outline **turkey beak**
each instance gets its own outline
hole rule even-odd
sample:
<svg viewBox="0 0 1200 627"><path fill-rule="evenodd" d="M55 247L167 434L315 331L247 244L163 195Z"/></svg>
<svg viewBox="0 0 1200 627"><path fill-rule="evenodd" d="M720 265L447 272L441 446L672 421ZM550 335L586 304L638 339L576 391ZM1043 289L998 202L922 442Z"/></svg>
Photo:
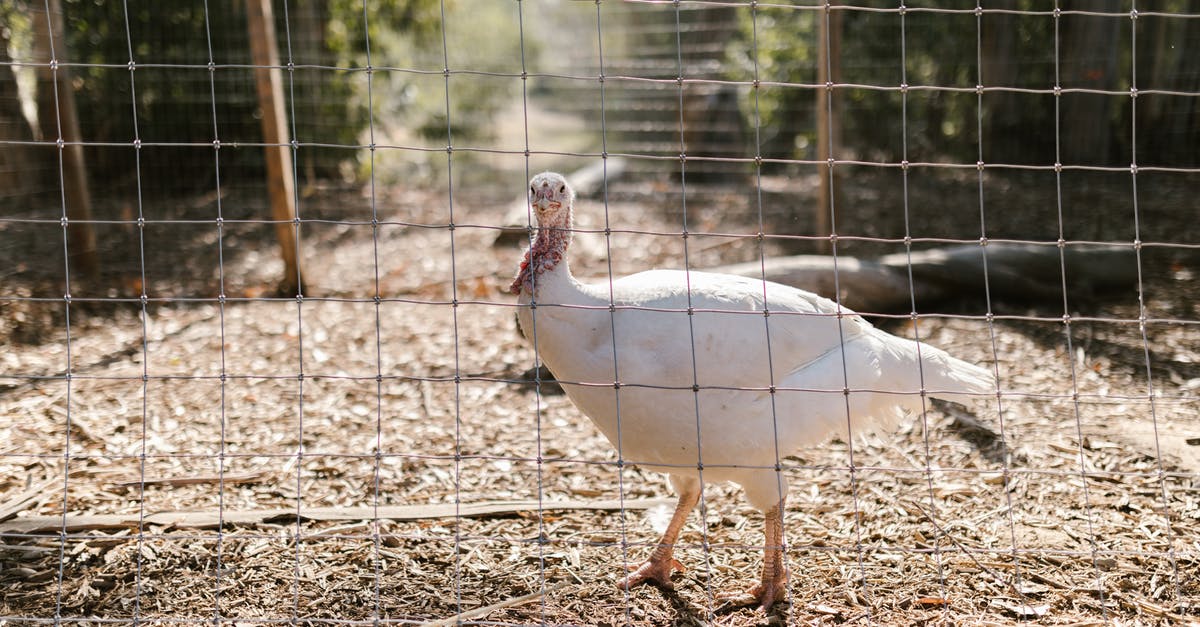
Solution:
<svg viewBox="0 0 1200 627"><path fill-rule="evenodd" d="M535 194L532 204L539 216L545 215L551 207L552 203L551 199L549 198L550 194L548 189L543 188Z"/></svg>

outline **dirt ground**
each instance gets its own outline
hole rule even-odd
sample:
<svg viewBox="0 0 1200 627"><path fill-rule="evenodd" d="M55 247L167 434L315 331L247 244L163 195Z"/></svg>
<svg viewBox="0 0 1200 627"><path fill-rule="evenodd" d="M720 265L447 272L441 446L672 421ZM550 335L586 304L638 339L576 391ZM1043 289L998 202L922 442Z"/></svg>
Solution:
<svg viewBox="0 0 1200 627"><path fill-rule="evenodd" d="M753 584L761 558L761 517L731 485L708 486L702 513L689 519L677 557L688 567L670 592L646 586L627 593L614 587L628 565L645 558L670 514L670 491L662 477L624 466L597 430L562 395L538 394L522 376L536 358L514 329L514 298L499 292L515 270L520 250L492 244L509 202L523 190L519 177L506 190L454 194L455 229L450 229L445 191L377 190L382 225L373 232L364 192L333 191L306 202L320 218L307 235L309 298L268 299L279 262L231 224L222 271L192 271L192 248L162 251L150 240L146 305L137 298L144 278L135 273L100 296L108 302L73 304L69 324L52 281L9 282L5 296L46 297L48 301L4 301L5 348L0 357L0 624L203 623L418 623L454 618L497 625L1013 624L1092 625L1200 625L1200 291L1188 265L1147 258L1147 321L1140 325L1135 294L1071 305L1073 315L1090 317L1065 326L1060 305L996 303L996 310L1021 316L987 321L978 308L920 319L920 336L964 359L998 368L1002 397L963 408L939 405L898 429L796 452L784 464L792 489L786 517L789 598L769 616L721 598ZM581 232L572 251L575 273L592 277L680 265L684 244L671 183L614 195L606 207L615 233ZM699 232L754 232L751 194L711 192L689 203L689 223ZM760 253L756 239L693 236L686 244L694 268L753 259ZM373 519L371 512L397 507L527 500L543 504L480 515ZM896 216L866 184L852 198L864 207L867 236L895 237ZM1197 244L1191 215L1154 211L1147 200L1147 221L1161 240ZM914 207L914 226L935 237L959 237L949 224ZM579 228L603 230L605 205L592 197L579 206ZM998 230L1036 223L1053 239L1053 221L999 220ZM220 527L195 515L164 519L162 512L215 513L227 519ZM346 515L323 520L295 516L311 507ZM216 231L192 242L213 255ZM850 244L848 255L878 252L870 243ZM890 331L911 335L911 326L883 320ZM561 504L610 504L610 509L559 508ZM978 209L958 219L978 230ZM977 191L968 181L959 187L968 204ZM787 244L768 240L765 252L776 255ZM1021 189L1020 181L999 181L997 189Z"/></svg>

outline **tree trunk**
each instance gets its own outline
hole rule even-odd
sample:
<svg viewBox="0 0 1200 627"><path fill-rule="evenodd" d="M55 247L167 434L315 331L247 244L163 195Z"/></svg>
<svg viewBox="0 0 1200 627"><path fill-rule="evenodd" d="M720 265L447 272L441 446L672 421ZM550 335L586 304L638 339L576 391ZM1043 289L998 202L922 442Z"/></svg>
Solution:
<svg viewBox="0 0 1200 627"><path fill-rule="evenodd" d="M70 59L67 49L61 0L48 0L47 9L35 7L32 11L34 46L34 57L38 64L38 115L43 141L58 142L65 212L68 220L68 257L71 264L90 276L97 275L99 268L95 234L92 225L92 206L81 134L75 101L75 95L68 69L60 64Z"/></svg>
<svg viewBox="0 0 1200 627"><path fill-rule="evenodd" d="M1139 89L1167 90L1188 93L1200 92L1200 69L1195 62L1200 54L1200 25L1199 21L1167 17L1156 17L1149 20L1148 28L1138 30ZM1194 167L1200 163L1200 157L1195 148L1200 140L1200 105L1194 97L1149 95L1137 101L1138 160L1140 164L1180 167ZM1200 0L1193 0L1183 7L1189 13L1200 12Z"/></svg>
<svg viewBox="0 0 1200 627"><path fill-rule="evenodd" d="M1018 164L1047 163L1031 151L1027 112L1022 107L1022 96L1009 92L988 92L983 95L984 117L984 161L988 163L1011 163ZM984 14L982 25L980 83L986 87L1018 87L1018 65L1019 59L1016 41L1018 23L1016 15L1008 13ZM1015 0L996 0L994 9L1015 9L1019 6Z"/></svg>
<svg viewBox="0 0 1200 627"><path fill-rule="evenodd" d="M51 166L46 163L38 163L34 160L39 153L20 143L33 140L33 131L23 113L17 81L17 75L8 52L8 30L0 28L0 142L6 146L0 152L0 188L10 197L21 198L39 188L44 179L43 174Z"/></svg>
<svg viewBox="0 0 1200 627"><path fill-rule="evenodd" d="M815 236L826 237L836 233L842 201L839 169L828 164L829 160L845 156L841 154L841 100L833 89L818 88L816 100L816 127L818 160L822 162L818 167L818 201L815 206ZM836 83L841 77L841 49L843 12L839 10L826 10L824 14L818 17L817 82L822 85ZM818 241L818 251L833 252L832 240Z"/></svg>
<svg viewBox="0 0 1200 627"><path fill-rule="evenodd" d="M1128 17L1101 17L1081 15L1065 15L1060 18L1061 35L1060 82L1063 89L1078 88L1101 90L1112 90L1118 87L1118 45L1121 27L1129 22ZM1063 164L1080 165L1114 165L1123 161L1112 153L1114 148L1112 118L1114 106L1120 104L1119 96L1077 93L1061 95L1061 155ZM1121 12L1121 0L1065 0L1063 10L1084 10L1100 12Z"/></svg>
<svg viewBox="0 0 1200 627"><path fill-rule="evenodd" d="M335 65L337 60L327 53L325 41L327 8L322 0L294 0L291 6L293 35L297 42L310 42L312 47L304 53L303 57L298 56L294 61L299 64ZM320 109L320 97L326 91L324 87L331 82L332 73L324 71L315 72L298 72L295 77L298 97L301 93L306 102L302 104L308 111L308 115L317 116ZM316 162L319 151L310 150L297 152L297 173L303 172L304 186L306 192L318 184L318 176L331 176L334 172L318 172ZM301 119L297 124L304 124Z"/></svg>

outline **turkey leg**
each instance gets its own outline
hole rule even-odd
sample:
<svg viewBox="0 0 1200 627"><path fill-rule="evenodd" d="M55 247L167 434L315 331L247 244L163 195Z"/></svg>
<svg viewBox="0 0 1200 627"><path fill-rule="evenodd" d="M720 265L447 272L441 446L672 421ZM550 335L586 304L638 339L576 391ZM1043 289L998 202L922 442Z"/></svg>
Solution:
<svg viewBox="0 0 1200 627"><path fill-rule="evenodd" d="M687 477L679 477L671 475L671 483L680 496L671 520L666 530L648 560L632 570L630 574L617 585L620 589L628 590L643 583L651 582L669 591L674 588L671 578L672 572L686 570L681 563L673 558L673 550L679 534L688 516L699 501L702 489L699 479Z"/></svg>
<svg viewBox="0 0 1200 627"><path fill-rule="evenodd" d="M761 582L748 592L766 612L774 603L783 601L786 595L786 585L788 578L788 573L783 561L783 551L785 544L783 528L783 501L765 514L764 536L765 534L764 557Z"/></svg>

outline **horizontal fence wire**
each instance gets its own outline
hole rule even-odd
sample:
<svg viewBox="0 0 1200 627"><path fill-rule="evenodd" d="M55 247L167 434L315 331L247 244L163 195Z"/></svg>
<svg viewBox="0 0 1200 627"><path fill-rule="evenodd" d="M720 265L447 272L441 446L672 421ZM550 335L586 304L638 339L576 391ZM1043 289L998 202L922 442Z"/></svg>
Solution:
<svg viewBox="0 0 1200 627"><path fill-rule="evenodd" d="M665 493L650 473L726 477L730 471L764 471L792 490L780 545L793 577L785 596L793 620L823 616L882 623L909 620L1185 621L1200 612L1197 471L1172 457L1199 450L1194 271L1195 230L1162 228L1153 219L1189 211L1200 163L1163 161L1138 139L1152 98L1200 99L1197 88L1141 84L1147 20L1192 24L1194 2L1124 10L971 7L669 0L505 3L519 63L466 56L455 34L470 19L444 1L414 2L430 12L424 63L390 56L391 36L369 0L350 13L362 53L309 63L307 12L295 2L274 2L278 62L229 62L218 1L202 8L206 44L186 62L145 59L129 4L121 2L123 57L94 61L51 25L58 2L20 4L17 33L45 23L51 47L41 59L17 36L0 62L1 81L53 90L53 116L64 117L66 77L126 73L128 90L110 96L130 113L129 138L76 136L41 119L40 136L0 135L0 149L53 153L42 174L42 180L0 196L1 280L0 331L13 356L0 361L0 422L14 437L0 445L0 538L0 622L62 624L196 623L373 625L721 621L724 588L758 582L762 517L737 491L709 487L673 549L695 570L677 579L675 597L612 586L659 547L651 518L624 503ZM778 325L799 320L830 320L840 337L857 315L921 344L967 350L998 379L993 391L971 393L972 408L999 442L955 449L941 440L957 414L931 402L939 391L917 362L914 387L860 385L842 339L833 342L839 384L780 385ZM546 165L559 170L598 164L602 183L584 195L568 234L585 241L575 273L599 278L600 304L523 301L497 294L516 267L518 249L488 248L505 233L531 245L538 225L528 209L515 224L503 210ZM896 84L836 80L836 43L812 37L804 80L771 76L764 59L770 11L808 20L805 38L847 19L895 20ZM761 264L764 309L739 311L694 305L658 306L621 301L616 281L641 262L701 271L734 246L726 261ZM620 434L612 447L554 387L576 394L612 389L618 429L629 429L641 393L688 394L695 462L639 456ZM843 399L848 432L852 398L879 392L920 404L902 433L843 438L805 450L778 449L788 394ZM859 171L900 181L903 233L870 234L843 195L816 206L829 228L791 228L772 198L781 178L794 204L818 204L797 180L844 188ZM1053 20L1053 81L1041 86L993 85L985 73L984 19L999 16ZM1060 25L1075 19L1111 20L1121 28L1129 87L1063 86ZM770 463L706 462L705 413L733 393L767 396L773 433L755 433L774 454ZM1054 151L1024 162L985 159L988 97L1049 97ZM709 381L695 322L707 315L761 327L767 380L758 386ZM625 379L620 336L649 314L674 315L689 338L678 385ZM833 259L833 313L773 309L766 295L767 262L800 250ZM548 377L539 342L553 321L601 313L609 368L601 377ZM912 254L949 246L976 247L985 270L969 287L982 305L942 309L919 298ZM275 71L283 93L288 141L269 141L230 121L221 100L225 76ZM1129 150L1118 161L1063 157L1064 102L1073 97L1105 98L1126 129ZM907 61L920 36L912 20L974 19L969 74L927 85ZM994 294L998 245L1053 250L1061 291L1048 303L1016 307ZM846 264L879 251L904 255L909 304L897 310L849 310ZM863 92L895 100L899 151L845 149L834 127L841 102ZM1117 305L1074 297L1068 251L1114 249L1130 252L1137 280ZM739 74L694 69L691 15L728 10L752 63ZM918 148L914 98L969 98L968 156ZM734 92L750 148L735 153L695 142L692 89ZM349 77L360 91L326 97L363 99L366 123L341 139L313 132L350 114L306 118L305 74ZM923 175L943 176L975 197L976 232L932 231L912 190ZM763 94L773 89L819 100L827 128L774 154ZM1009 209L991 177L1053 178L1028 237L993 236L990 221ZM151 71L201 87L206 142L165 125L145 104L164 94ZM1083 231L1065 216L1067 178L1078 174L1126 189L1118 212L1091 196L1099 227ZM69 162L75 148L96 164L117 151L134 154L121 178L93 174L93 216L76 218ZM464 513L403 522L383 515L393 505L482 503L490 494L537 505L492 518ZM502 139L472 132L463 109L497 80L514 89ZM289 153L295 218L272 216L257 153ZM438 82L428 127L417 133L382 112L390 100L426 98L391 82ZM279 226L298 246L309 282L280 294L261 286L281 270L269 236ZM160 274L172 249L201 236L216 256L202 277ZM163 151L212 151L174 174L203 192L160 191ZM584 146L547 145L538 134L561 116L574 116L596 140ZM622 506L573 519L555 507L574 494L616 499ZM547 63L541 31L558 18L579 49ZM101 233L101 272L85 272L72 236L83 228ZM1120 418L1148 434L1137 454L1116 458L1119 431L1100 423ZM643 89L667 115L662 133L622 98ZM621 29L665 49L661 59L627 59ZM305 516L314 508L370 508L363 520L329 522ZM354 325L356 366L321 347ZM163 522L162 514L216 513L207 529ZM248 359L236 343L273 335L268 351ZM227 523L230 513L270 511L278 515L252 524ZM171 605L169 588L197 590L194 605ZM304 159L326 151L347 155L333 168ZM522 342L511 320L526 312L534 322ZM328 318L324 307L353 307L350 321ZM263 567L246 548L252 542L278 563ZM1156 175L1181 182L1161 193L1146 182ZM20 342L16 331L42 319L51 321ZM392 157L415 160L398 173L387 170ZM734 195L743 201L734 216L719 216ZM581 87L596 97L563 105ZM636 256L647 240L666 251ZM251 95L247 120L264 114Z"/></svg>

